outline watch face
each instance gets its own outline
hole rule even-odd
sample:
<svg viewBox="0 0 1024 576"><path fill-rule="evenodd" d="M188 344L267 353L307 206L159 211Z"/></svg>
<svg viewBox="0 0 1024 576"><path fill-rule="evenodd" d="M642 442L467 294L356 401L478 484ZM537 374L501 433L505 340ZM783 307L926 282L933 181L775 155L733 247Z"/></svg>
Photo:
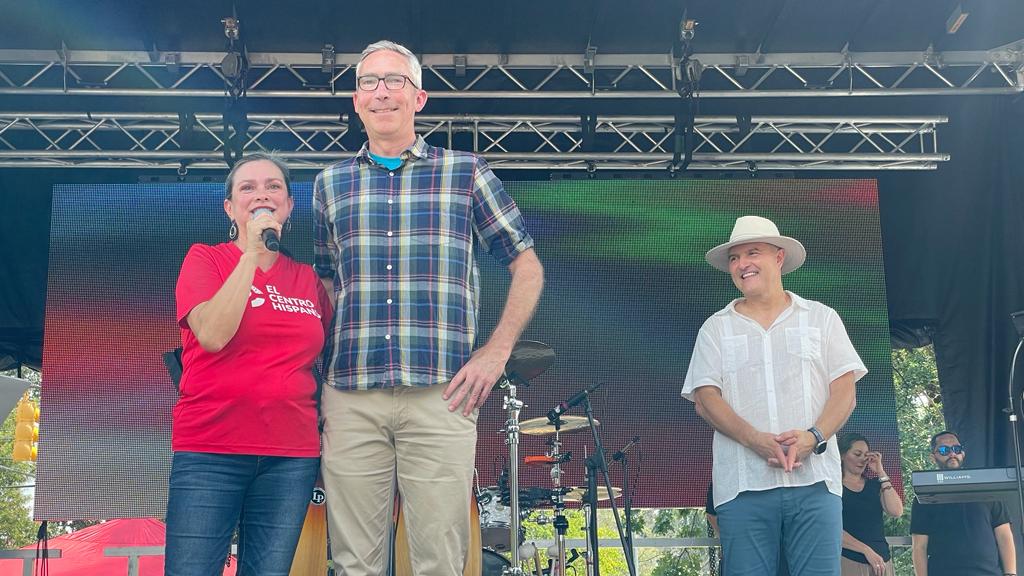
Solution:
<svg viewBox="0 0 1024 576"><path fill-rule="evenodd" d="M820 442L815 448L815 453L820 455L821 454L825 452L827 448L827 442Z"/></svg>

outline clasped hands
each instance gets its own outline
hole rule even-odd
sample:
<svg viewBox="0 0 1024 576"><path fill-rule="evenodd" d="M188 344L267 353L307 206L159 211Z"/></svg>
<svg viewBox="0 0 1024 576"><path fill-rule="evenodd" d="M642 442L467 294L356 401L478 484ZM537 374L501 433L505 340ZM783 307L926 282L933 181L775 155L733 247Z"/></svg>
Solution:
<svg viewBox="0 0 1024 576"><path fill-rule="evenodd" d="M770 467L782 468L786 472L791 472L796 468L801 467L803 462L817 444L817 440L812 433L806 430L790 430L779 434L773 434L765 432L757 432L749 447L762 456Z"/></svg>

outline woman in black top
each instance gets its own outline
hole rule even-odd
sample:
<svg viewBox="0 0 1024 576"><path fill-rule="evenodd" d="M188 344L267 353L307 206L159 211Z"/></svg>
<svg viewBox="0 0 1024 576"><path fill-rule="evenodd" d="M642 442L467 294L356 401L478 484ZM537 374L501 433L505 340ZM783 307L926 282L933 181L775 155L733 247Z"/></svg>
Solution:
<svg viewBox="0 0 1024 576"><path fill-rule="evenodd" d="M842 576L893 576L893 570L889 548L884 535L882 512L894 517L902 515L903 509L901 497L894 489L883 467L880 453L870 451L866 438L858 433L847 433L840 438L838 446L842 457L843 481L843 495ZM864 478L864 472L869 470L875 477L870 479Z"/></svg>

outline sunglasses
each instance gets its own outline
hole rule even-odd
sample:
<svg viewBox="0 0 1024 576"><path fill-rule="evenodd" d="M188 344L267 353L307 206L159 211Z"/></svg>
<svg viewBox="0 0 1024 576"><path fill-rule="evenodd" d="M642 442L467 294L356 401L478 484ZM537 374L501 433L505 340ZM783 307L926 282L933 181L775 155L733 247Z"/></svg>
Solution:
<svg viewBox="0 0 1024 576"><path fill-rule="evenodd" d="M951 453L956 454L960 454L964 451L962 445L956 444L957 445L947 446L945 445L937 447L936 452L942 456L946 456Z"/></svg>

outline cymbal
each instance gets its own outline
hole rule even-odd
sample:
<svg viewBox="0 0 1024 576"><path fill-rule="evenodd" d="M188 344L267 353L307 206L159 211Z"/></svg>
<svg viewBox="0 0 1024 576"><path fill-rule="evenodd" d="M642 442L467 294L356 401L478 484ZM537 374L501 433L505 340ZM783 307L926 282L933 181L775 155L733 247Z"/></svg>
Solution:
<svg viewBox="0 0 1024 576"><path fill-rule="evenodd" d="M568 490L563 496L563 501L576 502L584 502L588 500L587 487L575 487ZM603 486L599 486L597 492L599 501L604 501L608 500L608 496L607 489ZM612 492L617 500L622 494L622 489L618 487L612 487Z"/></svg>
<svg viewBox="0 0 1024 576"><path fill-rule="evenodd" d="M550 435L556 432L555 426L549 422L548 417L538 417L523 421L520 425L520 433L530 435ZM589 427L588 421L586 417L576 416L561 416L559 420L559 432L567 432L585 429ZM595 425L600 425L599 421L595 419Z"/></svg>
<svg viewBox="0 0 1024 576"><path fill-rule="evenodd" d="M555 353L552 347L546 344L535 341L524 340L516 343L505 366L505 373L510 378L517 378L528 381L548 370L555 360Z"/></svg>

